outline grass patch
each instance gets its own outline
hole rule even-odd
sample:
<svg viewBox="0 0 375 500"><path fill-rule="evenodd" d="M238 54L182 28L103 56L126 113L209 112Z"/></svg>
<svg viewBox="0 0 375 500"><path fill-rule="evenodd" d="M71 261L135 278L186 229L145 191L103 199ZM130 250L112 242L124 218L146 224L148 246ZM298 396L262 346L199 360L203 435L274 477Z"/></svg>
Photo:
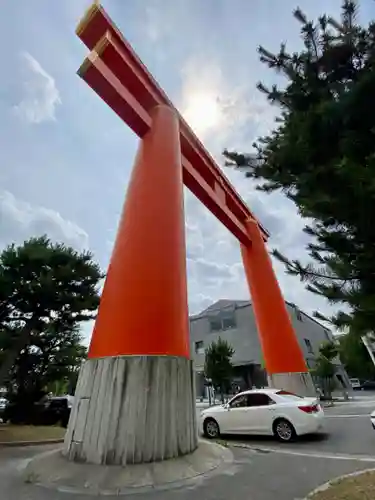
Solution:
<svg viewBox="0 0 375 500"><path fill-rule="evenodd" d="M321 491L309 496L309 500L375 500L375 471L371 471L356 476L352 476L332 483L332 484L328 489Z"/></svg>
<svg viewBox="0 0 375 500"><path fill-rule="evenodd" d="M0 442L30 441L41 441L53 439L63 439L66 431L64 428L56 426L36 426L16 425L0 424Z"/></svg>

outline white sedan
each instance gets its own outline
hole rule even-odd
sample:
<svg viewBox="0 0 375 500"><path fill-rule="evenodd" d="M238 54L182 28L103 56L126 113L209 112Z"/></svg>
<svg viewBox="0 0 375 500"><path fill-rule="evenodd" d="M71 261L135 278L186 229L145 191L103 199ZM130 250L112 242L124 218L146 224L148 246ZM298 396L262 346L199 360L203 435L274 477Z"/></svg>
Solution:
<svg viewBox="0 0 375 500"><path fill-rule="evenodd" d="M371 422L373 429L375 429L375 411L373 411L370 416Z"/></svg>
<svg viewBox="0 0 375 500"><path fill-rule="evenodd" d="M248 434L273 435L283 442L290 442L299 435L314 433L320 431L323 427L324 413L316 398L304 398L283 390L273 389L261 389L242 392L236 395L226 404L209 408L201 412L200 429L207 438L216 438L221 434Z"/></svg>

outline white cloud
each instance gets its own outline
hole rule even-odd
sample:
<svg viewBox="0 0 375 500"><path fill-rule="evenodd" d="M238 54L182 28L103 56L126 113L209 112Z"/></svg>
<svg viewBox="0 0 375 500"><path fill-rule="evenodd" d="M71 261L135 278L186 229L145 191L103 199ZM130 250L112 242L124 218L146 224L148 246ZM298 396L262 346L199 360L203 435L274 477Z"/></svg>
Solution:
<svg viewBox="0 0 375 500"><path fill-rule="evenodd" d="M57 106L61 103L60 95L53 77L45 71L38 61L28 53L24 52L22 57L25 67L25 79L22 83L24 92L22 99L13 109L17 116L29 123L38 124L47 121L54 121Z"/></svg>
<svg viewBox="0 0 375 500"><path fill-rule="evenodd" d="M78 250L88 249L89 240L88 234L74 222L65 219L56 211L40 206L36 206L17 199L12 193L5 191L0 191L0 227L1 229L0 242L1 247L14 242L18 244L31 237L45 234L54 241L60 241L72 246Z"/></svg>

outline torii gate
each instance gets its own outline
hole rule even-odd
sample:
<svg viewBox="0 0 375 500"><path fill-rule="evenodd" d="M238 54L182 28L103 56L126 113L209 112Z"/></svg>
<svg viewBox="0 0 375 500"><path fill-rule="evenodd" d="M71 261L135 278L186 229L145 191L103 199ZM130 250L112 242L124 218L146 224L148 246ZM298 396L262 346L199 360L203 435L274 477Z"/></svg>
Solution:
<svg viewBox="0 0 375 500"><path fill-rule="evenodd" d="M77 34L91 51L77 73L120 117L141 138L92 337L87 361L81 370L73 409L65 441L64 452L70 459L95 463L121 464L161 460L192 452L197 446L197 436L194 381L189 342L183 192L184 183L239 241L267 371L273 385L305 394L311 390L311 382L303 355L297 340L265 245L268 235L154 79L101 6L95 2L78 25Z"/></svg>

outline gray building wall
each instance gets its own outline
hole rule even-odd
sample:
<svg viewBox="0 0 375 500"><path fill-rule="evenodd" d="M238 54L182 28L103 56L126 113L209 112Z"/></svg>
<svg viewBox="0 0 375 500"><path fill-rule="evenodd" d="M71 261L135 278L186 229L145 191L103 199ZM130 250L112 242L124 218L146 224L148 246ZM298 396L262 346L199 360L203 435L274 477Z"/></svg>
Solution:
<svg viewBox="0 0 375 500"><path fill-rule="evenodd" d="M190 332L191 354L196 372L203 372L204 366L204 349L220 337L228 341L235 351L232 361L234 366L249 365L263 366L262 353L256 326L254 313L250 301L240 301L220 300L201 313L190 317ZM330 330L291 304L287 304L287 308L300 345L303 351L308 367L313 368L315 364L315 358L318 354L319 348L323 342L335 339ZM211 331L210 321L229 319L232 313L235 318L235 326L219 331ZM349 384L348 378L340 360L336 358L337 373L341 374L345 382Z"/></svg>

